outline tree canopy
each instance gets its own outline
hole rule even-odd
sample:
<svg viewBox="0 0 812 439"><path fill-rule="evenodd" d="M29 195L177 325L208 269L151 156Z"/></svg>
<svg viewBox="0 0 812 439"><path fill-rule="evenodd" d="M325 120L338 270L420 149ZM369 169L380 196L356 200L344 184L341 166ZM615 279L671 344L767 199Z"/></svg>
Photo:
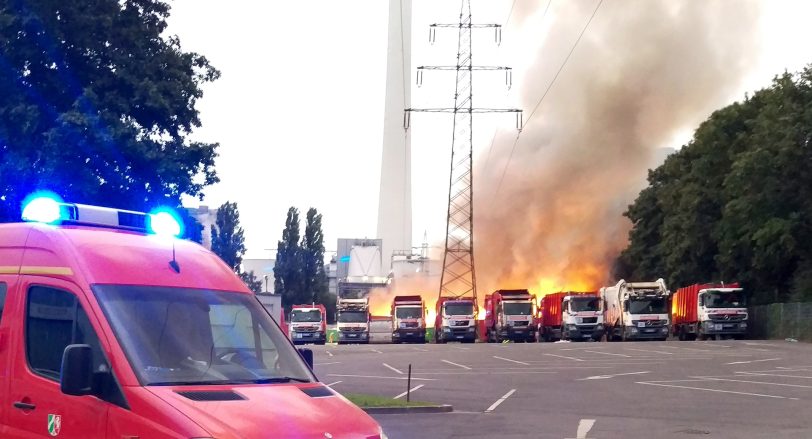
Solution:
<svg viewBox="0 0 812 439"><path fill-rule="evenodd" d="M664 164L648 173L649 186L643 190L625 214L633 223L629 245L620 256L618 275L636 279L666 277L673 289L698 282L719 281L739 281L748 289L754 302L761 303L812 299L812 171L812 64L796 75L786 73L775 78L770 86L745 99L714 112L696 131L692 141L667 158Z"/></svg>
<svg viewBox="0 0 812 439"><path fill-rule="evenodd" d="M202 55L183 51L177 37L165 35L170 6L159 0L84 0L78 1L30 0L4 2L0 7L0 170L0 222L19 220L21 202L27 194L39 189L49 189L69 201L142 211L161 205L179 206L181 195L200 196L203 187L218 181L214 168L217 144L191 141L188 135L201 124L195 104L202 95L202 84L219 78L219 73Z"/></svg>
<svg viewBox="0 0 812 439"><path fill-rule="evenodd" d="M221 258L246 284L254 292L261 292L262 282L255 277L254 272L243 272L242 267L242 262L246 249L244 242L244 232L240 224L238 207L236 203L232 203L227 201L217 209L215 224L211 229L211 250Z"/></svg>

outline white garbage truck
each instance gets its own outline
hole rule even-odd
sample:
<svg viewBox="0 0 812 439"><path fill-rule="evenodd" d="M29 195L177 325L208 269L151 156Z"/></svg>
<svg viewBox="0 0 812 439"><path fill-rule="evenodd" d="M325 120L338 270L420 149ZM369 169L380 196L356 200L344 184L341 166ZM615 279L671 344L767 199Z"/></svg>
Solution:
<svg viewBox="0 0 812 439"><path fill-rule="evenodd" d="M605 287L601 288L600 293L604 303L604 322L607 341L630 340L667 340L670 325L669 308L669 298L670 294L663 279L659 279L653 282L628 282L621 280L614 286Z"/></svg>

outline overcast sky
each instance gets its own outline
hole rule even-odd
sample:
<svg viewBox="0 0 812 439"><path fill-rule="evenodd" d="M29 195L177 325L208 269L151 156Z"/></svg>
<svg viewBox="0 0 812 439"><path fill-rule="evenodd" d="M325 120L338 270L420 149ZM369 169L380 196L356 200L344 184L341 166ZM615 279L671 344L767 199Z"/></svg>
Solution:
<svg viewBox="0 0 812 439"><path fill-rule="evenodd" d="M222 79L206 86L204 98L199 102L203 126L193 134L196 139L221 142L216 168L222 182L206 189L205 201L188 200L188 206L203 204L215 207L226 201L238 202L249 257L273 257L280 236L288 207L316 207L323 215L327 251L334 250L337 238L375 237L376 229L385 83L388 0L254 1L173 0L169 33L179 35L184 50L202 53L222 72ZM531 4L546 5L546 0L519 0L504 32L502 47L496 47L489 31L475 37L474 59L477 64L514 66L514 87L507 92L502 75L476 77L476 106L521 106L522 70L534 63L543 38L563 38L574 41L581 29L556 25L556 11L562 0L554 0L547 17L540 23L540 14L518 18L515 12L533 9ZM450 117L419 115L412 118L414 239L417 246L426 231L430 242L439 242L444 237L451 127ZM731 101L742 98L745 92L766 86L773 75L785 69L793 72L812 60L812 29L808 24L812 3L804 0L751 0L762 4L761 46L752 49L760 54L758 65L746 77ZM427 44L428 23L456 21L459 9L459 0L413 0L412 65L453 64L456 45L455 33L438 31L436 45ZM412 87L413 107L453 105L453 73L425 75L423 88ZM475 126L475 156L486 154L495 129L510 131L514 120L509 116L484 116ZM472 0L474 22L505 23L514 0ZM637 0L606 0L603 9L632 7ZM681 133L670 146L675 147L689 140L693 127L676 127ZM571 0L591 5L596 0ZM734 5L741 0L722 0ZM560 65L561 58L549 61Z"/></svg>

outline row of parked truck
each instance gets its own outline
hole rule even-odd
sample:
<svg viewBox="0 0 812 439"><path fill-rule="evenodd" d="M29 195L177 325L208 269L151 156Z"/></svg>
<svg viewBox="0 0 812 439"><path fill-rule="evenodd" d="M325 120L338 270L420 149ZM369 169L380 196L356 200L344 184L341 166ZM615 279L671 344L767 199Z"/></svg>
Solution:
<svg viewBox="0 0 812 439"><path fill-rule="evenodd" d="M472 343L479 338L489 342L515 341L522 342L569 340L619 341L632 340L665 340L671 335L683 340L723 337L743 337L747 331L747 312L744 293L738 284L697 284L679 289L673 294L668 290L663 279L652 282L620 282L593 292L561 292L545 295L539 300L526 289L498 290L484 297L484 320L479 327L477 305L472 298L440 297L436 304L433 342L440 343L452 341ZM428 325L428 311L420 295L395 296L391 305L391 339L393 343L411 342L424 343ZM370 316L368 299L339 299L337 306L337 337L334 341L340 343L368 343L370 339ZM311 343L324 344L327 340L326 311L322 305L295 305L290 315L289 334L294 343Z"/></svg>

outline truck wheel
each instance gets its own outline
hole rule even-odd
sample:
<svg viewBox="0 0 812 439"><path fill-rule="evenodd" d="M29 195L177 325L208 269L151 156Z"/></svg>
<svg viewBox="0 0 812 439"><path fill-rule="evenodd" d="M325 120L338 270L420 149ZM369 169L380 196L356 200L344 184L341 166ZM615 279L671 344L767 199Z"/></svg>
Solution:
<svg viewBox="0 0 812 439"><path fill-rule="evenodd" d="M683 329L678 329L678 340L682 341L686 341L686 335Z"/></svg>

